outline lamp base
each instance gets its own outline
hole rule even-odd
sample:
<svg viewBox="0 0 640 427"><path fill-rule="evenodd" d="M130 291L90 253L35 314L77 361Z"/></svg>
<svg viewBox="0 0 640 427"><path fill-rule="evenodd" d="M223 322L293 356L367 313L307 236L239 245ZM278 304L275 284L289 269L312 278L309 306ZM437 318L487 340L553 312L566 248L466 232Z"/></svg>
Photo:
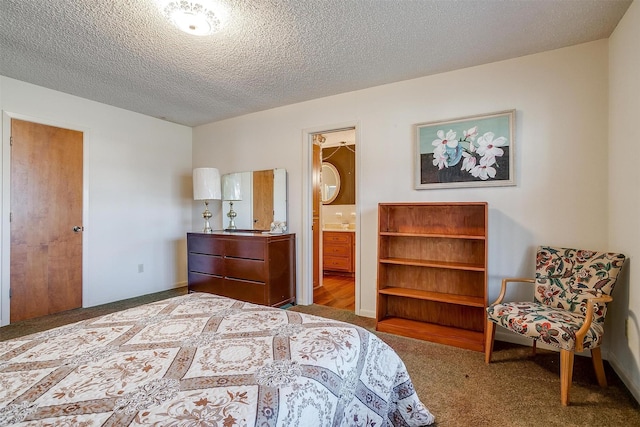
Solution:
<svg viewBox="0 0 640 427"><path fill-rule="evenodd" d="M229 202L230 205L230 209L227 215L229 218L229 224L227 228L228 229L233 230L237 229L236 225L235 224L235 218L237 214L233 209L233 202Z"/></svg>
<svg viewBox="0 0 640 427"><path fill-rule="evenodd" d="M209 234L213 231L210 225L209 220L212 216L212 214L208 209L208 202L209 201L205 200L205 210L202 215L204 219L204 228L203 233L205 233Z"/></svg>

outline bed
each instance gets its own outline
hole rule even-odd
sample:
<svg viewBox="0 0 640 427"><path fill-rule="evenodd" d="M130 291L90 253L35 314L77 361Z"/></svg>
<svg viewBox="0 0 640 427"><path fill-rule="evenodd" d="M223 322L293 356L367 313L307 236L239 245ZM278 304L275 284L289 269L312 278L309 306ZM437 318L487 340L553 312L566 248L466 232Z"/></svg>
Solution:
<svg viewBox="0 0 640 427"><path fill-rule="evenodd" d="M417 397L404 364L396 353L375 335L357 326L301 313L257 305L205 293L191 293L0 343L0 425L39 426L258 426L419 426L432 424L435 418Z"/></svg>

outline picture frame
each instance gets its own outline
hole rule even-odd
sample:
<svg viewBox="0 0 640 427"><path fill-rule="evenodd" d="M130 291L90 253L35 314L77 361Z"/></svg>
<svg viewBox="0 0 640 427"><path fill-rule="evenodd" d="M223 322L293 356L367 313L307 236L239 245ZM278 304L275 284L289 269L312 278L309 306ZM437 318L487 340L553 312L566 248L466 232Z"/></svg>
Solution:
<svg viewBox="0 0 640 427"><path fill-rule="evenodd" d="M414 125L415 143L415 190L470 187L509 186L515 185L515 109L497 112L424 123Z"/></svg>

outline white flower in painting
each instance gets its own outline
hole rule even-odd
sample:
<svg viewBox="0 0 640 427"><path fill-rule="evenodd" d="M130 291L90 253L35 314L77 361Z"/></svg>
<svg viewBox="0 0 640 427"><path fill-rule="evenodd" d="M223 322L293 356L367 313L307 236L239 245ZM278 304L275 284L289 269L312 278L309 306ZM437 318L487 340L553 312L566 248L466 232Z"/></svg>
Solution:
<svg viewBox="0 0 640 427"><path fill-rule="evenodd" d="M472 176L479 178L482 180L486 180L489 178L494 178L496 174L496 172L495 168L482 165L476 165L471 171Z"/></svg>
<svg viewBox="0 0 640 427"><path fill-rule="evenodd" d="M486 156L481 158L480 164L473 167L470 171L473 176L481 179L482 180L486 180L489 178L494 178L496 175L496 169L491 165L495 164L495 158Z"/></svg>
<svg viewBox="0 0 640 427"><path fill-rule="evenodd" d="M454 148L458 146L458 142L456 138L457 133L450 129L445 135L444 130L438 130L437 135L438 139L435 139L432 143L433 146L438 147L444 147L445 145L451 148Z"/></svg>
<svg viewBox="0 0 640 427"><path fill-rule="evenodd" d="M465 171L471 171L474 166L475 168L476 162L476 157L466 151L462 153L463 158L464 157L461 169Z"/></svg>
<svg viewBox="0 0 640 427"><path fill-rule="evenodd" d="M448 158L443 149L438 150L438 148L436 148L433 153L434 157L433 161L433 165L438 167L439 170L445 168L443 167L448 167L448 162L447 164Z"/></svg>
<svg viewBox="0 0 640 427"><path fill-rule="evenodd" d="M504 145L507 141L505 137L501 137L494 139L495 134L492 132L488 132L483 135L479 137L477 141L478 145L477 152L482 156L492 157L501 156L504 154L504 151L499 147Z"/></svg>
<svg viewBox="0 0 640 427"><path fill-rule="evenodd" d="M486 166L490 166L494 165L497 162L495 157L491 156L485 156L480 158L480 164Z"/></svg>
<svg viewBox="0 0 640 427"><path fill-rule="evenodd" d="M504 155L504 146L509 146L507 137L497 137L494 132L479 133L479 126L473 126L466 129L461 128L456 130L450 129L441 129L436 131L436 138L432 141L433 151L432 164L440 170L455 166L462 162L460 171L468 173L475 178L482 180L496 178L498 165L497 158ZM450 177L439 175L440 179L448 180ZM457 133L462 134L458 140Z"/></svg>
<svg viewBox="0 0 640 427"><path fill-rule="evenodd" d="M478 128L479 127L475 126L465 131L464 132L464 138L465 140L474 141L477 136L478 132Z"/></svg>

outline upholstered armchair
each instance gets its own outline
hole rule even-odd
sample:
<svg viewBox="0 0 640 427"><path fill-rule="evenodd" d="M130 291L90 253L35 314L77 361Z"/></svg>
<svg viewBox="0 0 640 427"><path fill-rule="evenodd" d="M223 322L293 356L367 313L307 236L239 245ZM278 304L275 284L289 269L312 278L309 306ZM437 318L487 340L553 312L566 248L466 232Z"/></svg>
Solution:
<svg viewBox="0 0 640 427"><path fill-rule="evenodd" d="M626 257L621 254L542 246L537 249L536 278L507 278L503 280L501 290L497 300L486 309L488 314L485 353L485 362L489 364L492 355L496 324L521 335L533 339L533 350L535 354L537 339L560 350L561 403L566 406L569 401L569 393L572 380L574 353L589 349L598 382L601 387L607 387L606 378L601 355L600 346L603 334L607 303L612 301L611 294ZM524 302L503 302L507 283L514 282L532 283L534 287L534 301Z"/></svg>

